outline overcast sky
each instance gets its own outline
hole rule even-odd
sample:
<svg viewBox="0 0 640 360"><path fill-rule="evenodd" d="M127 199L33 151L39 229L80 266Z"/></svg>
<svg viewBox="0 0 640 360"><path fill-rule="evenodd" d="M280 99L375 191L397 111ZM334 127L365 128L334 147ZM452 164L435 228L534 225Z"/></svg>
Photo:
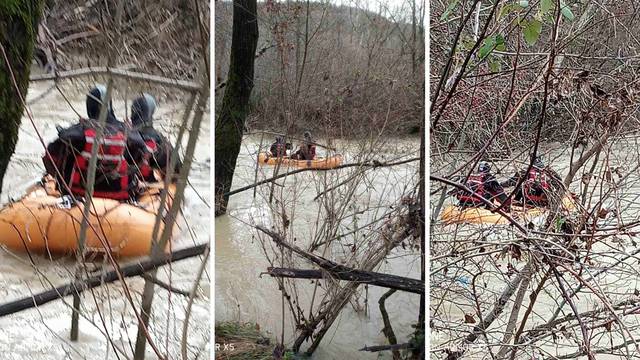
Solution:
<svg viewBox="0 0 640 360"><path fill-rule="evenodd" d="M399 16L399 12L402 12L404 17L409 18L411 14L410 0L320 0L320 2L329 2L338 5L346 5L354 7L364 8L378 14L382 8L383 13L382 15L388 16L387 12L391 12L396 20ZM427 2L424 0L416 0L419 7L421 3ZM285 3L288 0L278 0Z"/></svg>
<svg viewBox="0 0 640 360"><path fill-rule="evenodd" d="M356 7L361 7L377 13L381 8L385 11L391 11L395 15L399 11L404 9L405 12L410 12L409 0L359 0L361 1L353 0L330 0L331 3L348 5ZM421 2L418 0L418 4Z"/></svg>

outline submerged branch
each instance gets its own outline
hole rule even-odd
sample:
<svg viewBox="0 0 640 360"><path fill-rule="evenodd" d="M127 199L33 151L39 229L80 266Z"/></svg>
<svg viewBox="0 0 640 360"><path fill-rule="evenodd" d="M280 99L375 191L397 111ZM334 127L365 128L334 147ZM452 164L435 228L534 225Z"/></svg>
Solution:
<svg viewBox="0 0 640 360"><path fill-rule="evenodd" d="M160 280L156 277L146 274L142 274L141 277L148 281L149 281L157 285L166 290L186 297L190 296L190 292L180 289L176 288L169 284Z"/></svg>
<svg viewBox="0 0 640 360"><path fill-rule="evenodd" d="M396 289L391 289L382 296L378 301L384 325L382 332L386 336L388 340L390 345L397 345L397 339L392 327L387 311L385 307L385 300L396 292ZM397 360L401 359L400 353L397 349L393 349L393 359Z"/></svg>
<svg viewBox="0 0 640 360"><path fill-rule="evenodd" d="M39 306L63 297L74 294L79 294L87 290L109 283L117 281L119 279L117 270L112 270L101 275L96 275L51 289L28 297L13 301L0 305L0 317L16 313L28 309ZM149 271L168 264L174 262L198 256L203 254L209 246L208 243L171 252L153 260L148 258L130 264L124 265L119 269L123 277L132 277L141 275Z"/></svg>
<svg viewBox="0 0 640 360"><path fill-rule="evenodd" d="M403 344L388 345L370 346L366 346L358 350L361 351L376 352L392 350L410 349L412 344L408 343L401 343Z"/></svg>

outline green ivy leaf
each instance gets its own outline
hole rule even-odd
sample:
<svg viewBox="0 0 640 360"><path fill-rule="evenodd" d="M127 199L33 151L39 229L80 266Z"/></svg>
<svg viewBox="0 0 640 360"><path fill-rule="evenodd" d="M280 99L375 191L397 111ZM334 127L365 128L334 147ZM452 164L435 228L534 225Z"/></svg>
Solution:
<svg viewBox="0 0 640 360"><path fill-rule="evenodd" d="M499 34L495 36L495 49L499 51L505 51L506 49L505 40L503 36Z"/></svg>
<svg viewBox="0 0 640 360"><path fill-rule="evenodd" d="M451 1L446 9L440 18L441 21L446 21L451 13L454 11L457 6L459 2L459 0L454 0L452 1Z"/></svg>
<svg viewBox="0 0 640 360"><path fill-rule="evenodd" d="M470 37L463 37L463 39L459 42L458 49L460 51L467 51L471 50L474 46L475 45L475 41Z"/></svg>
<svg viewBox="0 0 640 360"><path fill-rule="evenodd" d="M525 40L528 45L533 45L538 39L541 32L542 22L534 19L527 23L527 24L524 28L523 32Z"/></svg>
<svg viewBox="0 0 640 360"><path fill-rule="evenodd" d="M543 14L545 14L554 8L554 4L553 0L541 0L540 5L540 12Z"/></svg>
<svg viewBox="0 0 640 360"><path fill-rule="evenodd" d="M573 21L575 18L575 16L568 5L561 1L561 11L562 15L570 21Z"/></svg>
<svg viewBox="0 0 640 360"><path fill-rule="evenodd" d="M478 52L479 59L482 60L490 54L493 50L504 51L506 50L505 40L503 36L499 34L486 38L483 43Z"/></svg>
<svg viewBox="0 0 640 360"><path fill-rule="evenodd" d="M480 48L478 54L480 60L484 59L485 57L491 53L495 47L496 43L496 36L492 36L487 38L483 41L483 45Z"/></svg>
<svg viewBox="0 0 640 360"><path fill-rule="evenodd" d="M500 71L501 69L501 64L499 60L497 58L493 57L492 57L489 62L489 68L491 72L496 73Z"/></svg>
<svg viewBox="0 0 640 360"><path fill-rule="evenodd" d="M522 10L524 8L517 3L511 3L513 4L508 4L502 7L498 15L498 20L502 18L504 16L509 14L513 12L518 12Z"/></svg>

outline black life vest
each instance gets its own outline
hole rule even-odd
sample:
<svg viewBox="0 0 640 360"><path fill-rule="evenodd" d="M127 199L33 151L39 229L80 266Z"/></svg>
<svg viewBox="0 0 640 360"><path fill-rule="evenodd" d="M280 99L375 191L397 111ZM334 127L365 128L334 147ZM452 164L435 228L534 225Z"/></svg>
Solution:
<svg viewBox="0 0 640 360"><path fill-rule="evenodd" d="M128 164L125 158L125 154L127 146L126 137L122 130L118 130L105 133L98 145L96 173L94 188L94 196L119 200L126 200L130 198L129 189L130 185L129 168ZM71 176L71 182L70 187L72 192L77 195L84 195L86 191L86 183L88 169L93 147L97 143L96 134L96 130L92 128L87 128L84 130L85 138L85 145L81 152L75 155L74 164Z"/></svg>
<svg viewBox="0 0 640 360"><path fill-rule="evenodd" d="M284 143L276 142L271 145L270 150L272 156L278 157L282 157L286 156L286 144Z"/></svg>

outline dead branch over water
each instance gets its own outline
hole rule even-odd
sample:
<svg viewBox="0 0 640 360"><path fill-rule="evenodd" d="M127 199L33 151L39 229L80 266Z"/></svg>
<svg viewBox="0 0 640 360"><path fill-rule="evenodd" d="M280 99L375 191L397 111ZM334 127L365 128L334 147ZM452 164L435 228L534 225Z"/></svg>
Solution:
<svg viewBox="0 0 640 360"><path fill-rule="evenodd" d="M284 294L286 303L293 309L298 308L294 313L301 327L301 331L293 343L292 350L299 351L305 340L310 340L311 344L306 350L306 354L312 354L339 314L345 306L356 299L359 284L367 284L388 287L418 294L424 293L424 283L419 280L388 274L379 273L373 271L394 249L407 240L411 245L418 234L419 214L415 199L407 196L394 214L391 222L385 225L382 234L371 235L375 238L365 241L368 245L356 245L367 254L361 257L356 249L359 260L352 259L348 262L357 266L341 265L314 252L319 250L324 254L339 238L327 241L323 237L336 234L337 228L331 228L321 225L320 229L328 232L318 234L320 237L312 241L308 248L315 250L305 250L291 243L289 232L284 233L256 225L258 231L265 234L277 245L276 250L285 254L280 261L272 261L275 266L269 267L266 273L281 279L324 279L328 288L320 287L320 281L314 287L314 297L320 296L319 302L320 306L316 311L312 301L312 313L305 315L297 305L300 289L293 283L280 282L280 287ZM359 186L357 180L353 180L353 175L339 175L352 179L339 190L341 195L335 194L319 201L331 203L340 212L347 210L342 203L334 203L347 193L346 203L354 196L354 190ZM322 270L303 270L290 266L281 266L285 264L295 264L295 259L286 254L296 254L317 266ZM397 162L389 162L389 167L410 164L414 159ZM387 164L370 164L383 170ZM334 280L348 280L346 284L340 285ZM284 229L291 228L285 218ZM350 216L347 212L342 215L337 213L333 216ZM395 349L408 348L413 349L412 345ZM361 168L364 163L354 164ZM338 218L330 221L345 221ZM267 255L272 256L270 250Z"/></svg>
<svg viewBox="0 0 640 360"><path fill-rule="evenodd" d="M234 195L244 191L249 190L262 185L273 182L276 180L284 178L296 174L309 171L332 171L347 168L357 167L360 168L374 168L392 166L400 165L421 160L420 158L413 158L405 160L388 163L385 163L375 160L364 162L340 165L331 169L321 168L303 168L289 171L255 183L225 193L226 196Z"/></svg>
<svg viewBox="0 0 640 360"><path fill-rule="evenodd" d="M123 278L140 276L152 270L170 263L179 261L202 255L208 248L208 244L200 245L175 251L171 253L152 259L143 259L127 264L119 265L118 270L113 270L105 271L101 274L82 279L69 284L62 285L50 290L17 300L0 305L0 317L43 305L52 301L74 294L79 294L90 289L120 280L117 272L121 273Z"/></svg>
<svg viewBox="0 0 640 360"><path fill-rule="evenodd" d="M319 270L296 269L286 268L268 268L266 274L276 277L281 277L307 279L322 279L329 276L341 280L350 281L359 283L373 285L420 294L424 294L424 283L419 280L387 274L374 272L366 272L348 268L343 266L336 266L330 267L323 267L330 275L326 274ZM340 267L339 271L336 267Z"/></svg>

